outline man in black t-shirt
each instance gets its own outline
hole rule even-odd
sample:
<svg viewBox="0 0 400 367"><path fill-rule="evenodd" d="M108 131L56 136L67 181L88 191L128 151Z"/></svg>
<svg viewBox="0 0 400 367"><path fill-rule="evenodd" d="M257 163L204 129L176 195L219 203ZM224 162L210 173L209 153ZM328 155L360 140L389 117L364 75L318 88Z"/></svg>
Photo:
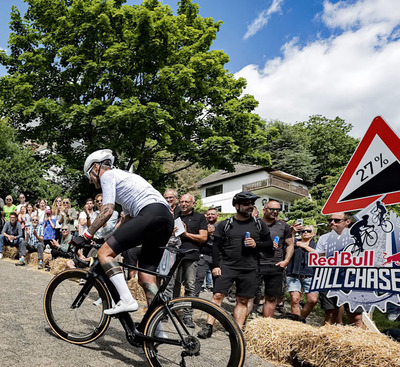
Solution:
<svg viewBox="0 0 400 367"><path fill-rule="evenodd" d="M212 249L214 238L214 234L215 230L219 223L217 223L218 215L218 208L210 207L207 211L205 215L207 222L208 222L207 227L208 235L206 243L201 247L200 252L200 259L197 264L197 270L195 288L195 295L199 296L204 280L208 271L212 269Z"/></svg>
<svg viewBox="0 0 400 367"><path fill-rule="evenodd" d="M274 248L266 251L261 250L259 254L260 258L259 271L261 281L263 278L265 285L265 302L263 308L263 317L273 317L277 303L283 300L284 290L284 271L293 255L294 249L294 234L288 224L278 219L279 212L282 210L279 202L275 200L271 200L265 203L263 220L269 228L272 238L279 237L278 243L274 242Z"/></svg>
<svg viewBox="0 0 400 367"><path fill-rule="evenodd" d="M255 296L258 259L258 250L265 248L272 248L272 242L268 226L263 222L252 217L253 207L258 196L250 192L242 192L235 195L233 199L233 205L236 210L235 216L220 223L214 232L213 255L213 274L215 279L212 302L221 306L224 298L227 294L230 287L235 280L237 291L236 304L233 315L239 326L242 327L247 315L247 304L249 299ZM208 318L206 326L197 334L202 339L209 338L212 334L212 328L215 320ZM250 236L245 239L245 232L249 232Z"/></svg>
<svg viewBox="0 0 400 367"><path fill-rule="evenodd" d="M180 216L181 219L185 228L185 232L180 235L182 243L180 247L183 249L200 249L207 239L207 221L204 215L199 213L194 212L195 201L193 195L189 194L184 194L180 199L179 206L181 211ZM186 255L184 260L180 264L167 288L170 292L173 287L173 297L179 297L180 293L181 284L183 284L185 288L185 296L195 296L195 286L197 262L200 258L198 251L197 253ZM191 328L195 328L191 315L188 314L184 316L185 325Z"/></svg>

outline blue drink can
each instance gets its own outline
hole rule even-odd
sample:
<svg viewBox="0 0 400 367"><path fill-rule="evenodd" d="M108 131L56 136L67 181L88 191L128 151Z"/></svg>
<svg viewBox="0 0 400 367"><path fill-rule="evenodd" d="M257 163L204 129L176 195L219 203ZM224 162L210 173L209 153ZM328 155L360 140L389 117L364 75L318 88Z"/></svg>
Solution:
<svg viewBox="0 0 400 367"><path fill-rule="evenodd" d="M245 240L249 238L250 238L251 234L250 236L250 232L245 232ZM248 244L244 243L245 246L248 246L246 245Z"/></svg>
<svg viewBox="0 0 400 367"><path fill-rule="evenodd" d="M278 245L279 243L279 238L280 240L279 236L275 236L273 242L277 243ZM273 246L273 250L276 250L275 246L274 248Z"/></svg>

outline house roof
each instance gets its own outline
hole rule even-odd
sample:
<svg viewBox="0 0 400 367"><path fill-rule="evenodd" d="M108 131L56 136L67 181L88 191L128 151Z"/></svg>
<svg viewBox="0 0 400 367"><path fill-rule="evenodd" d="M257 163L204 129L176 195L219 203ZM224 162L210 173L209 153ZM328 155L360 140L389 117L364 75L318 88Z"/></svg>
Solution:
<svg viewBox="0 0 400 367"><path fill-rule="evenodd" d="M264 170L273 175L284 178L291 181L301 180L301 178L289 174L282 171L276 170L270 167L265 167L256 165L242 164L235 164L233 172L223 171L225 170L220 170L212 174L197 182L197 185L201 187L210 184L229 179L235 177L258 171Z"/></svg>

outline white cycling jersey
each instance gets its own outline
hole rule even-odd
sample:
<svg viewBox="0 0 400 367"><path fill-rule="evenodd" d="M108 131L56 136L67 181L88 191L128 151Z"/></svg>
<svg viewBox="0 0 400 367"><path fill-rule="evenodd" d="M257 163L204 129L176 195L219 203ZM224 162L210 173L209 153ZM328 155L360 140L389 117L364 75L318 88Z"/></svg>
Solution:
<svg viewBox="0 0 400 367"><path fill-rule="evenodd" d="M160 203L170 208L163 196L149 183L139 175L118 169L112 169L103 173L100 180L103 198L103 205L110 204L119 203L122 207L125 215L136 217L143 208L148 205L154 203Z"/></svg>

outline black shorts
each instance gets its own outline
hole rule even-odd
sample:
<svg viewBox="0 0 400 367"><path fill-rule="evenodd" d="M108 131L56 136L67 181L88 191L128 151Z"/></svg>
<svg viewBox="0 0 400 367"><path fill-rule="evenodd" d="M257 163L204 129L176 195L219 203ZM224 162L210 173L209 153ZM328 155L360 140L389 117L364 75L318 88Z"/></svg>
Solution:
<svg viewBox="0 0 400 367"><path fill-rule="evenodd" d="M215 278L213 293L219 293L227 295L230 287L235 280L236 283L236 295L242 297L251 299L255 296L256 290L257 270L237 270L222 266L221 269L221 276Z"/></svg>
<svg viewBox="0 0 400 367"><path fill-rule="evenodd" d="M284 294L284 269L278 266L272 266L268 271L263 271L261 275L263 281L265 285L265 296L274 297L282 297Z"/></svg>
<svg viewBox="0 0 400 367"><path fill-rule="evenodd" d="M336 296L332 297L327 297L327 295L328 291L322 291L320 292L319 293L319 297L321 308L324 310L332 310L340 308L337 305L337 298Z"/></svg>
<svg viewBox="0 0 400 367"><path fill-rule="evenodd" d="M107 243L116 255L124 251L142 244L142 249L139 258L139 267L150 270L155 271L163 255L163 249L159 248L166 245L170 237L174 227L174 220L168 208L164 204L155 203L148 205L141 210L137 216L124 223L108 238Z"/></svg>

